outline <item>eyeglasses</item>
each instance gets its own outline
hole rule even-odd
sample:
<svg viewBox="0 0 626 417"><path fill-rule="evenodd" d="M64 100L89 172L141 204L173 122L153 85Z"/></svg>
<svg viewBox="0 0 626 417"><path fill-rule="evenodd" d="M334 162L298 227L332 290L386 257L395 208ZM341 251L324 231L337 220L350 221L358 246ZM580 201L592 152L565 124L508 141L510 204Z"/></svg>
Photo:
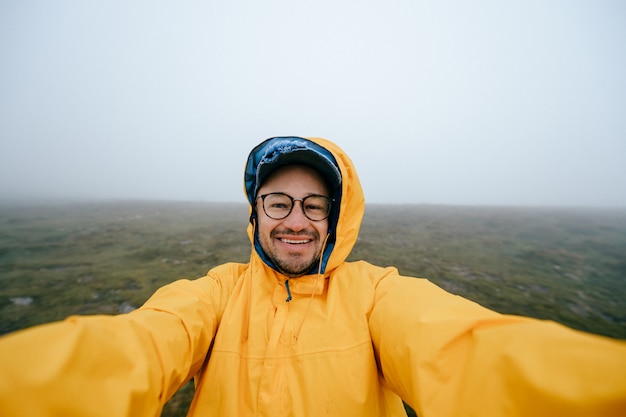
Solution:
<svg viewBox="0 0 626 417"><path fill-rule="evenodd" d="M300 201L304 215L310 220L315 221L320 221L325 219L329 216L331 205L334 199L319 195L311 195L301 199L296 199L284 193L270 193L256 197L262 199L263 205L263 209L266 215L272 219L279 220L286 218L291 212L296 201Z"/></svg>

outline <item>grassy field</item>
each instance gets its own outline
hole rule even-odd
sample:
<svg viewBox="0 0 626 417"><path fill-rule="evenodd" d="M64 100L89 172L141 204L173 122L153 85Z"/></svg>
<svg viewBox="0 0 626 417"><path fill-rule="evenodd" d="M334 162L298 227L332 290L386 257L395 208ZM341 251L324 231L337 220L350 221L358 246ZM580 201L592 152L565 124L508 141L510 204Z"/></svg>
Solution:
<svg viewBox="0 0 626 417"><path fill-rule="evenodd" d="M578 329L617 338L626 338L626 210L592 209L500 208L415 205L399 206L369 205L359 240L350 260L364 259L379 265L395 265L404 275L426 277L446 289L501 312L554 320ZM71 314L121 313L141 305L155 289L175 279L200 277L212 266L228 261L247 261L251 249L246 235L247 209L244 205L229 204L156 202L101 202L18 206L0 205L0 334L41 323L62 319ZM183 416L193 389L188 384L166 407L163 416Z"/></svg>

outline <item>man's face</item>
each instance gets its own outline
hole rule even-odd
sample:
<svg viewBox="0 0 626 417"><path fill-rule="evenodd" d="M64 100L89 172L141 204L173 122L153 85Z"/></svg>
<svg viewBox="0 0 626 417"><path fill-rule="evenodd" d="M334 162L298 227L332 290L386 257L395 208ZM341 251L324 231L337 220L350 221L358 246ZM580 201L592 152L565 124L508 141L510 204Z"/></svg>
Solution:
<svg viewBox="0 0 626 417"><path fill-rule="evenodd" d="M328 231L328 219L317 221L309 220L303 213L301 201L295 201L291 212L285 219L275 220L268 217L263 210L262 199L258 198L256 202L256 210L258 214L258 234L260 243L265 253L284 274L292 278L304 275L319 259L324 239ZM314 170L306 166L298 165L291 165L278 169L272 173L259 189L258 196L271 193L284 193L296 199L301 199L311 195L317 195L328 196L328 190L320 175Z"/></svg>

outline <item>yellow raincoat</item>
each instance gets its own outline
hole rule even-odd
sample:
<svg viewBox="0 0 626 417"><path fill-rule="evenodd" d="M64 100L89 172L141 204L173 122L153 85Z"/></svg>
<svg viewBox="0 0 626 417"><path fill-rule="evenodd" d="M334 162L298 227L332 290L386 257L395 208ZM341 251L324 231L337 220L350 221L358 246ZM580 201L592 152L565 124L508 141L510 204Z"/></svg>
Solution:
<svg viewBox="0 0 626 417"><path fill-rule="evenodd" d="M190 416L263 416L354 417L405 415L400 397L422 417L475 416L626 416L626 343L578 332L554 323L499 314L446 292L424 279L401 277L395 268L380 268L364 262L344 262L356 241L364 208L362 189L351 161L337 146L321 139L313 139L334 154L342 175L341 203L335 243L324 272L289 280L292 300L288 303L284 277L266 265L254 249L249 264L224 264L197 281L180 280L158 290L140 309L122 316L74 317L0 338L0 416L158 416L165 402L189 379L195 378L196 393L190 411ZM253 240L252 224L247 232Z"/></svg>

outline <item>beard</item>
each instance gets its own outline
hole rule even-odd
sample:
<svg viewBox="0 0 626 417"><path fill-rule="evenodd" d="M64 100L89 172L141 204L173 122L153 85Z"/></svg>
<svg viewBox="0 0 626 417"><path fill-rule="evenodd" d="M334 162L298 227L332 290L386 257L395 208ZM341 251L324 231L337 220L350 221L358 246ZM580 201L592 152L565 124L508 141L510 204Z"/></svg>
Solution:
<svg viewBox="0 0 626 417"><path fill-rule="evenodd" d="M293 259L286 260L278 258L273 257L270 255L269 257L276 266L279 271L283 273L283 274L292 278L298 277L304 275L314 267L317 263L319 259L319 255L309 259L305 259L301 256L295 255L294 254Z"/></svg>
<svg viewBox="0 0 626 417"><path fill-rule="evenodd" d="M320 238L318 233L313 231L309 231L297 234L301 237L305 236L312 239L311 245L315 245L312 253L305 253L296 250L292 251L279 250L274 244L275 239L274 235L280 233L276 231L272 231L268 239L261 238L260 243L266 255L273 263L280 272L291 278L299 277L308 273L318 262L320 258L322 248L321 247Z"/></svg>

